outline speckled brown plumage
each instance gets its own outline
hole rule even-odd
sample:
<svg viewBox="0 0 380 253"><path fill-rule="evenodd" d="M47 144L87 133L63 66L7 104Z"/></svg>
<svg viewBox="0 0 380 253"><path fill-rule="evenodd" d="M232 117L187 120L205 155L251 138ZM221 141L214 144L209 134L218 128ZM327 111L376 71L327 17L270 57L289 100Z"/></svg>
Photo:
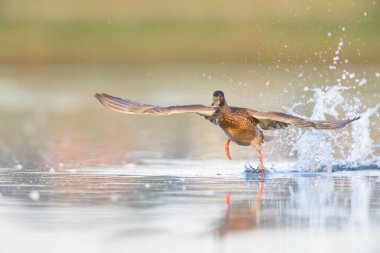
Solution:
<svg viewBox="0 0 380 253"><path fill-rule="evenodd" d="M243 108L231 107L224 105L217 110L216 115L216 123L226 134L232 141L240 145L247 146L257 143L259 146L263 141L264 137L262 132L256 127L259 122L258 120L248 114Z"/></svg>

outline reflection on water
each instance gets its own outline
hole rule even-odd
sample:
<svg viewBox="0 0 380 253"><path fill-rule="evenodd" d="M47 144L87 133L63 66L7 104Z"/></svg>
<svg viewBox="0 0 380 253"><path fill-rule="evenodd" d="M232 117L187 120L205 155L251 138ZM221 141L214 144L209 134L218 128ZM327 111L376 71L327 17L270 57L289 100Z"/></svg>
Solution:
<svg viewBox="0 0 380 253"><path fill-rule="evenodd" d="M65 250L82 250L92 243L96 243L96 252L124 250L152 251L158 246L167 251L180 248L187 252L195 250L202 252L216 251L233 252L254 247L267 251L277 251L283 249L301 252L306 248L315 253L322 249L326 252L334 252L338 249L347 252L376 252L379 246L377 236L380 231L380 171L321 173L307 174L303 173L267 174L264 181L260 176L246 178L243 174L234 176L194 177L181 177L178 172L179 165L165 165L168 171L172 171L172 175L162 176L130 176L138 171L151 170L150 165L146 164L134 168L124 167L104 168L90 171L78 169L70 172L29 172L2 170L0 177L1 202L0 209L2 225L0 229L2 252L22 252L26 244L43 252L51 252L59 241L66 246ZM217 175L220 170L217 161L211 169ZM229 205L224 204L227 191L231 193ZM277 241L284 243L287 239L295 243L278 245ZM25 244L15 243L21 237ZM72 244L74 237L78 244ZM200 170L196 167L188 169Z"/></svg>
<svg viewBox="0 0 380 253"><path fill-rule="evenodd" d="M262 196L264 188L265 176L265 172L263 169L257 176L254 172L254 176L258 179L259 189L257 193L257 200L253 203L249 202L248 207L244 208L240 207L238 208L231 208L230 197L229 191L226 196L226 203L227 207L226 210L225 215L218 229L220 234L223 235L229 232L250 230L251 229L255 229L257 224L257 220L261 207ZM250 173L246 172L249 176Z"/></svg>
<svg viewBox="0 0 380 253"><path fill-rule="evenodd" d="M103 108L93 97L94 92L104 92L159 104L201 103L209 104L213 90L224 90L231 104L245 106L267 111L290 110L299 115L311 115L317 107L311 102L315 93L309 91L324 84L334 86L337 74L319 66L309 67L304 66L190 65L111 66L43 67L34 69L0 68L0 184L0 252L87 252L153 252L242 252L253 250L264 252L377 252L380 247L378 236L380 232L380 171L377 163L379 152L378 86L377 67L348 66L361 80L364 76L367 81L365 85L339 91L339 106L335 107L338 118L348 113L342 109L361 104L353 111L364 115L366 120L355 127L351 126L339 134L318 134L289 130L274 134L276 140L264 145L264 163L275 172L264 176L244 174L244 163L249 160L256 167L256 151L231 144L232 161L226 160L224 153L225 136L219 129L196 115L174 115L170 117L135 117L114 113ZM294 164L299 163L297 153L291 153L293 142L301 136L326 140L318 150L326 151L335 172L305 173L312 168L310 161L303 172L295 172ZM354 158L345 155L355 153L355 158L369 157L370 164L346 163ZM316 159L310 139L302 145L310 159ZM336 156L347 162L334 165ZM230 199L226 206L226 195Z"/></svg>

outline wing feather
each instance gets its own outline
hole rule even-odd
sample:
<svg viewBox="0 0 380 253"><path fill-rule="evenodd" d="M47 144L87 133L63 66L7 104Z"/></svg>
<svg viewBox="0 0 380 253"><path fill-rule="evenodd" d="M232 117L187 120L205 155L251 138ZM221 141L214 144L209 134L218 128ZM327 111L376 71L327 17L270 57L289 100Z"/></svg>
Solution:
<svg viewBox="0 0 380 253"><path fill-rule="evenodd" d="M213 116L217 108L216 107L200 105L182 105L163 107L156 106L148 104L145 104L127 99L116 97L106 94L102 93L102 94L97 93L95 96L104 106L110 109L123 113L132 114L155 115L159 116L162 115L166 115L182 113L195 113L199 114L203 116Z"/></svg>
<svg viewBox="0 0 380 253"><path fill-rule="evenodd" d="M259 125L265 130L276 128L281 128L285 127L290 124L296 127L301 128L310 128L324 130L337 130L345 128L348 124L354 121L359 119L361 117L355 117L351 119L343 120L320 121L314 120L309 120L287 114L278 112L258 112L253 110L249 110L249 114L253 117L259 119Z"/></svg>

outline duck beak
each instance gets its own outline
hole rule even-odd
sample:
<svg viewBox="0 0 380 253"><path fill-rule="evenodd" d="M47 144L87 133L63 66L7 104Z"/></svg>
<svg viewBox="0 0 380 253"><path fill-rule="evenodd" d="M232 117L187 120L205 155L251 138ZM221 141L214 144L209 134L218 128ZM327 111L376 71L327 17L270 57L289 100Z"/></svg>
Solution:
<svg viewBox="0 0 380 253"><path fill-rule="evenodd" d="M213 101L212 106L219 106L220 102L220 101L219 97L213 97Z"/></svg>

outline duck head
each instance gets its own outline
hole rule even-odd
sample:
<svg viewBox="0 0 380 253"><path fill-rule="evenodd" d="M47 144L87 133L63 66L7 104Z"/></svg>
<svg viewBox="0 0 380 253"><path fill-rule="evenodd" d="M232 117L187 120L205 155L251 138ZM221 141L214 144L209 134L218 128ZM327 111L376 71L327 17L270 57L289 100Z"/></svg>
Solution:
<svg viewBox="0 0 380 253"><path fill-rule="evenodd" d="M212 106L222 106L226 103L224 95L225 94L221 91L215 91L213 94L213 101Z"/></svg>

